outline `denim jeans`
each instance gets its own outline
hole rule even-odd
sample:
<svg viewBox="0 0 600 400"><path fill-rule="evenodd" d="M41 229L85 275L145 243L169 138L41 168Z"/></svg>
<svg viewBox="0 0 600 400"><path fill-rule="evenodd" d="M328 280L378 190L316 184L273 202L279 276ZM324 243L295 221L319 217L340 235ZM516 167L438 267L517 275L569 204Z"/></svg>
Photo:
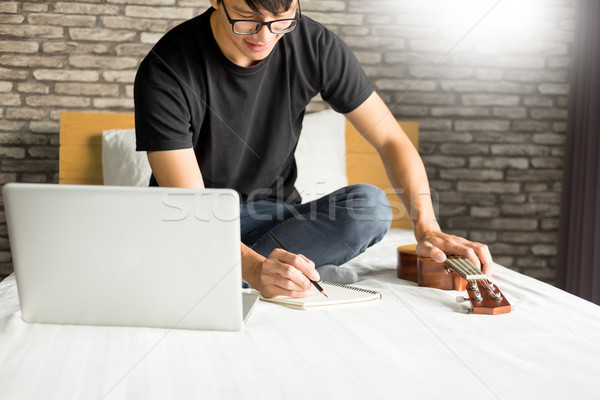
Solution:
<svg viewBox="0 0 600 400"><path fill-rule="evenodd" d="M242 204L241 213L241 234L242 242L266 258L276 246L267 233L272 230L289 251L303 255L312 260L317 267L326 264L339 265L355 257L366 250L370 246L380 241L388 230L392 219L392 212L386 196L379 188L366 184L359 184L345 187L316 200L303 204L293 205L262 200Z"/></svg>

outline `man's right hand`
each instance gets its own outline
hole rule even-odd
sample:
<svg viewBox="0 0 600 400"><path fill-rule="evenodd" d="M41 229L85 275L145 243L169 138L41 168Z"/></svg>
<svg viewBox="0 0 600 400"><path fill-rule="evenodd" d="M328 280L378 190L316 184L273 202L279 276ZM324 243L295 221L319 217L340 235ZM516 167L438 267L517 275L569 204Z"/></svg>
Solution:
<svg viewBox="0 0 600 400"><path fill-rule="evenodd" d="M268 258L264 258L251 250L242 244L243 272L245 280L265 297L285 296L292 297L307 297L313 294L311 279L317 281L321 278L316 270L314 263L302 255L291 253L282 249L274 249L271 253ZM247 268L243 268L245 263L248 267L249 262L253 264ZM262 260L257 259L256 256L261 257ZM253 262L248 258L254 258Z"/></svg>

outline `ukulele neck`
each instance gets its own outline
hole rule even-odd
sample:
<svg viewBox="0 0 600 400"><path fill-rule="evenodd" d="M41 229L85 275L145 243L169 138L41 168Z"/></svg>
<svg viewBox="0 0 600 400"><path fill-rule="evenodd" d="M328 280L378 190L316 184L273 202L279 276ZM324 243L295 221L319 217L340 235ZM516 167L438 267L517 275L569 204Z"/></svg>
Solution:
<svg viewBox="0 0 600 400"><path fill-rule="evenodd" d="M446 262L446 263L462 277L466 280L469 281L484 279L486 279L486 275L482 273L480 269L476 267L473 263L466 258L457 256L448 256Z"/></svg>

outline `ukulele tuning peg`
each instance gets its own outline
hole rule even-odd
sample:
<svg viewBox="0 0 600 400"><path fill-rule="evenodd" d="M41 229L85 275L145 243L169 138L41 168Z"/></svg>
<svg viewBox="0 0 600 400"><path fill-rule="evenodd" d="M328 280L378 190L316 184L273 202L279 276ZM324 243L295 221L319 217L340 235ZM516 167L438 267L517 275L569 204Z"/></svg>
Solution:
<svg viewBox="0 0 600 400"><path fill-rule="evenodd" d="M459 308L459 312L463 313L464 314L469 314L473 313L473 310L469 307L465 305L461 305Z"/></svg>
<svg viewBox="0 0 600 400"><path fill-rule="evenodd" d="M461 296L457 296L456 298L456 302L459 303L461 303L469 300L469 298L467 297Z"/></svg>

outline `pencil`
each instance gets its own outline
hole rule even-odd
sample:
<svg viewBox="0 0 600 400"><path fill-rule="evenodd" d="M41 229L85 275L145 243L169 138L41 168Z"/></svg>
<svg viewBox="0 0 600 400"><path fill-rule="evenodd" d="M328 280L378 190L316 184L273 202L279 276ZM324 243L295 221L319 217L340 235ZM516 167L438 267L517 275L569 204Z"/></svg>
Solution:
<svg viewBox="0 0 600 400"><path fill-rule="evenodd" d="M282 249L288 251L287 249L280 241L271 230L268 233L272 240ZM312 280L309 278L311 282L317 289L322 294L327 297L328 297L324 290L323 289L319 284L317 281Z"/></svg>

